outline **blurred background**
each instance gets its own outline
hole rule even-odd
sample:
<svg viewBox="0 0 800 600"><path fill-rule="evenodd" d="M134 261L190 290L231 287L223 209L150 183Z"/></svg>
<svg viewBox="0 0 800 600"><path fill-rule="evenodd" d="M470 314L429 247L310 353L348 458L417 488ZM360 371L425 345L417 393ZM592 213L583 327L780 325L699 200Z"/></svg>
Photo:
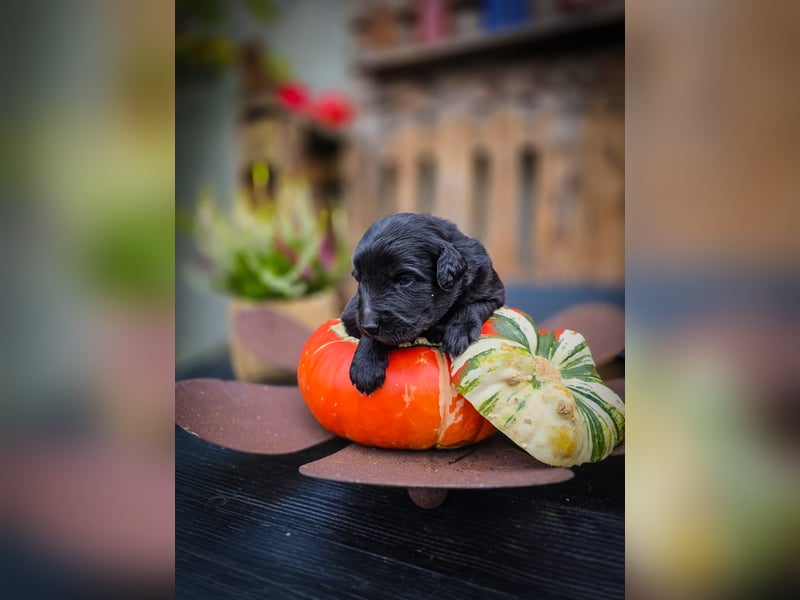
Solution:
<svg viewBox="0 0 800 600"><path fill-rule="evenodd" d="M626 3L626 419L626 580L629 596L641 598L794 598L800 591L796 557L800 555L800 355L791 345L800 326L800 247L797 243L800 148L800 77L790 58L800 50L800 5L782 2L747 2L660 3L647 1Z"/></svg>
<svg viewBox="0 0 800 600"><path fill-rule="evenodd" d="M171 4L147 0L135 3L79 1L70 3L38 0L4 6L0 24L2 93L0 97L0 268L4 281L0 289L0 505L0 597L73 597L125 589L131 595L168 594L172 587L174 520L173 388L174 384L174 13Z"/></svg>
<svg viewBox="0 0 800 600"><path fill-rule="evenodd" d="M178 2L176 95L176 190L178 205L195 227L178 239L178 263L176 347L178 366L188 368L227 353L229 297L253 300L304 298L335 287L334 308L315 315L316 323L338 313L355 288L349 274L349 253L374 219L397 212L428 212L453 220L462 231L483 241L508 289L508 301L542 320L559 308L583 300L605 300L623 306L624 260L624 5L618 1L521 0L491 1L365 1L229 2L209 11L210 2ZM334 251L326 278L319 276L326 266L303 262L304 245L284 231L234 246L249 236L241 212L259 215L264 230L291 185L305 189L317 218L325 220L316 252ZM289 283L275 280L291 277L298 262L314 272ZM211 216L196 207L209 194L220 211ZM204 269L185 268L199 257ZM269 255L275 247L288 261ZM246 290L243 278L257 281ZM217 294L207 292L209 279Z"/></svg>

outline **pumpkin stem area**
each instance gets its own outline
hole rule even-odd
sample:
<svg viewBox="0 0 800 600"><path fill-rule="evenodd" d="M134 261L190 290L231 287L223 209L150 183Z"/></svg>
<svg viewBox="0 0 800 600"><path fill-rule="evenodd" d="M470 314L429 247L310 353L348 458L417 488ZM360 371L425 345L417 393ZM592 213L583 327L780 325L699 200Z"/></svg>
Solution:
<svg viewBox="0 0 800 600"><path fill-rule="evenodd" d="M542 356L535 355L533 356L534 368L534 376L540 381L544 382L561 383L562 379L561 375L557 367L550 361Z"/></svg>

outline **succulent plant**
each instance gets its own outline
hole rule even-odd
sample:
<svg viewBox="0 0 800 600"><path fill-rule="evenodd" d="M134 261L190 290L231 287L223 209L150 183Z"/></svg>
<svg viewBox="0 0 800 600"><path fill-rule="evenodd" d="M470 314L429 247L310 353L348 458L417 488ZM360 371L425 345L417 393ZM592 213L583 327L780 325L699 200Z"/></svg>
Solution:
<svg viewBox="0 0 800 600"><path fill-rule="evenodd" d="M230 212L223 211L208 192L200 197L193 225L195 243L200 256L202 277L216 290L232 296L251 300L300 298L332 287L341 275L348 261L343 210L339 208L315 210L309 185L302 181L284 180L277 190L274 199L252 207L243 193L238 195Z"/></svg>

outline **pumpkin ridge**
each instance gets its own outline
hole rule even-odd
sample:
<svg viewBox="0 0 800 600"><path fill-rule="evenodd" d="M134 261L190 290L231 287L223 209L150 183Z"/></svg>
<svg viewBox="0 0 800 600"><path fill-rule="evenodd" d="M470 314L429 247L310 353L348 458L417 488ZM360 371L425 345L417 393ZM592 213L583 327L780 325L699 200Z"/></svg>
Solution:
<svg viewBox="0 0 800 600"><path fill-rule="evenodd" d="M535 353L539 343L538 336L536 330L536 325L531 318L527 315L521 312L504 306L496 310L490 319L495 330L491 335L493 337L501 337L508 341L513 341L518 343L529 352ZM517 335L509 336L508 334L509 330L514 331L518 331L524 342L520 342Z"/></svg>
<svg viewBox="0 0 800 600"><path fill-rule="evenodd" d="M536 353L538 348L538 332L534 320L527 314L515 309L504 306L497 310L489 320L500 319L505 319L514 323L517 328L522 332L528 342L524 346L532 353Z"/></svg>
<svg viewBox="0 0 800 600"><path fill-rule="evenodd" d="M487 337L501 338L515 341L530 351L530 343L525 333L516 321L510 318L497 318L494 322L494 332Z"/></svg>
<svg viewBox="0 0 800 600"><path fill-rule="evenodd" d="M457 421L451 415L450 407L454 400L451 390L451 385L447 360L443 352L439 351L434 352L438 368L439 402L440 422L437 437L438 442L442 441L448 428Z"/></svg>
<svg viewBox="0 0 800 600"><path fill-rule="evenodd" d="M607 449L605 430L602 425L600 417L591 408L580 402L576 402L578 410L582 413L587 430L592 441L591 461L596 461L603 457L611 449Z"/></svg>
<svg viewBox="0 0 800 600"><path fill-rule="evenodd" d="M552 332L539 332L539 342L536 354L545 358L552 360L554 354L558 347L558 342Z"/></svg>
<svg viewBox="0 0 800 600"><path fill-rule="evenodd" d="M577 354L583 350L588 348L584 338L584 340L577 344L570 350L568 354L558 361L565 364L569 362L571 358L572 358Z"/></svg>
<svg viewBox="0 0 800 600"><path fill-rule="evenodd" d="M500 392L496 392L488 398L482 402L478 408L478 411L484 416L490 413L494 407L498 400L500 396Z"/></svg>
<svg viewBox="0 0 800 600"><path fill-rule="evenodd" d="M333 344L339 343L344 340L336 339L324 343L313 350L313 353L316 354L320 352L329 346Z"/></svg>
<svg viewBox="0 0 800 600"><path fill-rule="evenodd" d="M620 408L602 397L598 391L593 389L590 385L585 385L582 381L568 386L576 397L577 403L583 400L587 407L597 413L601 412L604 419L610 422L610 426L614 428L617 437L621 439L624 434L624 420L620 415Z"/></svg>

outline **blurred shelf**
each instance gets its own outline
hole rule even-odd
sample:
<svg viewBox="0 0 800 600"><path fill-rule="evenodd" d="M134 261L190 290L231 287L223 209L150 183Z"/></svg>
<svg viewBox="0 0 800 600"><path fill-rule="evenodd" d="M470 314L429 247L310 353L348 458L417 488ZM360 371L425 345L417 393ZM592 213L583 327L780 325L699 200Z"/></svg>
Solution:
<svg viewBox="0 0 800 600"><path fill-rule="evenodd" d="M527 25L498 32L480 32L435 42L405 46L389 50L373 51L364 51L356 60L356 66L366 73L376 75L397 69L425 65L454 58L459 58L478 53L510 48L523 44L553 40L557 38L599 29L611 25L624 24L624 3L615 3L575 12L545 16L534 20Z"/></svg>

